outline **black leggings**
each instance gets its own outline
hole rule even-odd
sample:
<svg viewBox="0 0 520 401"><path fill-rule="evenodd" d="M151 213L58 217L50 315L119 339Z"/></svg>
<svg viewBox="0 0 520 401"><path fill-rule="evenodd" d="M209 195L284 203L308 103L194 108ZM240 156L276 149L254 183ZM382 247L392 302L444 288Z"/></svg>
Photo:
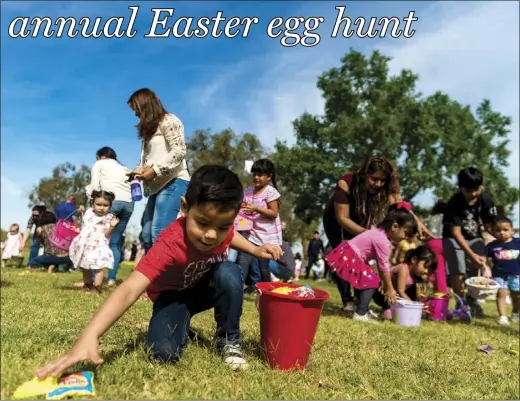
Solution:
<svg viewBox="0 0 520 401"><path fill-rule="evenodd" d="M352 295L352 288L350 283L344 280L336 274L332 273L333 280L336 282L336 285L340 294L343 305L344 307L348 303L353 301L354 299ZM342 242L341 238L329 238L329 243L333 249L337 247Z"/></svg>
<svg viewBox="0 0 520 401"><path fill-rule="evenodd" d="M379 306L386 310L390 309L390 305L386 301L384 295L376 289L369 289L365 290L355 290L356 294L360 294L358 296L359 300L356 312L359 315L364 315L368 312L369 306L370 301L372 300ZM417 296L416 285L411 285L405 292L408 297L413 301L417 300Z"/></svg>

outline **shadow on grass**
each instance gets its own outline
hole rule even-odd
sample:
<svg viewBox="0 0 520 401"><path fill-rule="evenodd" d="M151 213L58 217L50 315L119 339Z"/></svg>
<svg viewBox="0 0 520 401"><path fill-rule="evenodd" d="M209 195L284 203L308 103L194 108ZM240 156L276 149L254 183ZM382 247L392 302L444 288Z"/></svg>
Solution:
<svg viewBox="0 0 520 401"><path fill-rule="evenodd" d="M492 330L498 331L504 334L509 335L518 336L520 333L520 331L517 324L517 328L509 326L505 326L499 325L495 322L489 322L485 320L477 319L472 319L471 323L464 322L459 320L452 320L447 324L465 324L471 326Z"/></svg>
<svg viewBox="0 0 520 401"><path fill-rule="evenodd" d="M0 282L0 287L3 288L9 287L13 284L11 282L2 280Z"/></svg>

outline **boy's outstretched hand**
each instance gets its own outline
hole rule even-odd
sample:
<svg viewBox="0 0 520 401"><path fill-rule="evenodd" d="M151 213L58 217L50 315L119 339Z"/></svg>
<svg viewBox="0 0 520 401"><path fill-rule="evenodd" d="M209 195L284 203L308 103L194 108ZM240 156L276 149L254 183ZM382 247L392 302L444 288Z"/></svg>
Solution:
<svg viewBox="0 0 520 401"><path fill-rule="evenodd" d="M59 358L43 367L37 369L36 373L39 378L44 378L50 376L57 377L64 371L80 362L86 361L90 361L99 366L103 361L99 354L99 342L97 338L93 338L85 337L78 340L71 350Z"/></svg>
<svg viewBox="0 0 520 401"><path fill-rule="evenodd" d="M280 246L276 245L262 245L264 246L259 246L255 248L255 252L254 256L260 259L271 259L278 260L283 254L283 252Z"/></svg>

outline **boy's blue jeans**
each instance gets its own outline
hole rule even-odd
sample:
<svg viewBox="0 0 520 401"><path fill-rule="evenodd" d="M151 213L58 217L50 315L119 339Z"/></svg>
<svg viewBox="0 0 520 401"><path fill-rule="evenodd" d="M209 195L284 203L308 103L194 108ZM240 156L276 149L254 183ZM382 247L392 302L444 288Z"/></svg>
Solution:
<svg viewBox="0 0 520 401"><path fill-rule="evenodd" d="M237 344L240 340L240 319L242 314L243 300L243 284L242 273L238 265L228 261L217 264L192 287L181 291L168 291L161 293L154 303L153 312L149 326L147 342L155 358L167 362L176 363L186 347L189 336L190 323L191 317L201 312L214 308L214 315L217 326L215 336L216 344L219 349L228 344Z"/></svg>
<svg viewBox="0 0 520 401"><path fill-rule="evenodd" d="M109 269L108 280L116 280L117 273L121 260L121 254L123 246L123 236L134 209L134 202L114 201L110 210L110 213L114 214L119 220L119 222L114 229L110 237L110 242L109 246L113 253L114 261L113 269Z"/></svg>
<svg viewBox="0 0 520 401"><path fill-rule="evenodd" d="M181 207L181 197L185 195L189 182L182 179L174 179L157 193L150 196L147 203L143 216L141 238L144 245L147 252L155 242L160 233L171 223L176 220Z"/></svg>

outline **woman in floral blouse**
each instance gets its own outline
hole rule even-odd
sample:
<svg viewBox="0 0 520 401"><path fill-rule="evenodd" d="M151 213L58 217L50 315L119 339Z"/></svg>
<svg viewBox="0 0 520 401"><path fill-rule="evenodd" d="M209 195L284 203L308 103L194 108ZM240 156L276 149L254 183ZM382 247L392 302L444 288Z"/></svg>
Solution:
<svg viewBox="0 0 520 401"><path fill-rule="evenodd" d="M184 133L184 126L177 116L167 112L156 94L150 89L144 88L133 93L128 101L129 106L140 120L137 126L138 135L142 142L141 163L133 172L137 178L143 182L145 196L149 197L143 217L141 238L142 237L146 251L151 247L163 229L175 220L180 210L181 197L185 195L190 177L186 162L186 147Z"/></svg>

